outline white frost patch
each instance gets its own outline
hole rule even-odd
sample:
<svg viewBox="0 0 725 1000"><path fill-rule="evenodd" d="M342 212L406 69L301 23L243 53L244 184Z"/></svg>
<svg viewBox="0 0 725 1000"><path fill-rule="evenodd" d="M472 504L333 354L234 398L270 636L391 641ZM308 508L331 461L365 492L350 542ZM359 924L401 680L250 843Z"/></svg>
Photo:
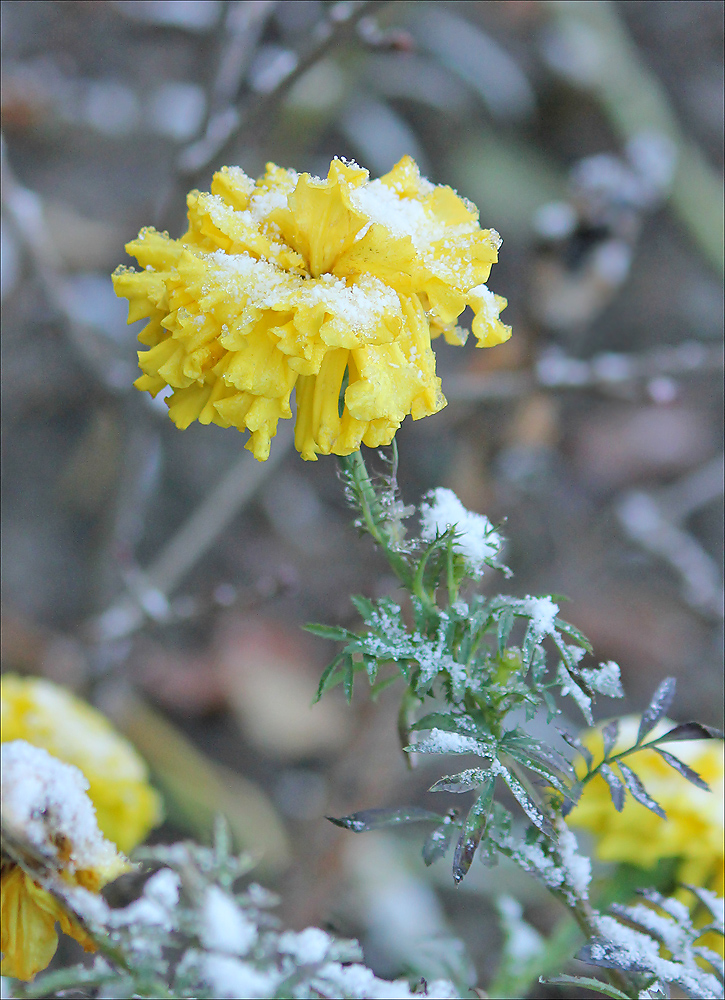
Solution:
<svg viewBox="0 0 725 1000"><path fill-rule="evenodd" d="M201 911L201 920L200 939L205 948L234 955L246 955L257 938L257 927L226 892L217 886L210 886L205 893Z"/></svg>
<svg viewBox="0 0 725 1000"><path fill-rule="evenodd" d="M211 988L211 995L224 1000L263 1000L274 996L283 975L276 970L261 971L249 963L230 956L210 953L205 953L202 958L200 970L203 981Z"/></svg>
<svg viewBox="0 0 725 1000"><path fill-rule="evenodd" d="M54 757L44 749L33 746L22 739L4 743L2 751L2 810L4 822L16 831L45 857L58 857L57 841L61 838L69 849L68 861L63 860L63 867L72 872L78 869L91 869L112 863L117 855L114 845L103 837L97 825L95 809L87 793L89 783L79 769Z"/></svg>
<svg viewBox="0 0 725 1000"><path fill-rule="evenodd" d="M560 663L558 668L557 677L561 686L561 692L562 696L571 695L576 702L588 724L593 726L593 718L591 708L591 699L576 683L571 676L563 663Z"/></svg>
<svg viewBox="0 0 725 1000"><path fill-rule="evenodd" d="M430 542L453 526L458 530L452 546L463 555L475 577L480 577L483 573L486 559L496 559L503 546L503 540L486 516L467 510L452 490L444 488L437 488L429 493L421 506L421 537L426 541Z"/></svg>
<svg viewBox="0 0 725 1000"><path fill-rule="evenodd" d="M426 739L410 748L416 752L436 754L453 753L474 753L480 756L485 756L481 742L470 737L433 728Z"/></svg>
<svg viewBox="0 0 725 1000"><path fill-rule="evenodd" d="M569 829L565 827L558 830L558 844L563 870L567 884L572 888L580 899L588 899L588 889L591 879L591 862L589 858L578 853L578 844L574 833Z"/></svg>
<svg viewBox="0 0 725 1000"><path fill-rule="evenodd" d="M321 962L327 953L331 943L331 937L319 928L310 927L300 932L285 931L280 937L278 946L280 953L289 954L301 965L313 964Z"/></svg>
<svg viewBox="0 0 725 1000"><path fill-rule="evenodd" d="M559 612L559 606L551 600L549 596L539 597L528 596L520 602L520 609L531 618L531 626L535 634L535 639L537 643L546 635L553 634L555 627L555 620Z"/></svg>
<svg viewBox="0 0 725 1000"><path fill-rule="evenodd" d="M171 931L176 924L175 913L179 898L180 878L178 874L169 868L164 868L149 878L144 887L142 896L124 908L111 911L108 920L110 925L116 927L128 926L153 927ZM142 942L140 934L137 941Z"/></svg>
<svg viewBox="0 0 725 1000"><path fill-rule="evenodd" d="M619 664L611 660L604 663L600 663L598 669L582 669L581 674L593 690L613 698L620 698L624 696L624 692L621 681Z"/></svg>
<svg viewBox="0 0 725 1000"><path fill-rule="evenodd" d="M413 1000L421 995L412 993L408 985L404 980L388 981L378 979L371 970L362 965L354 964L342 967L339 963L328 963L320 971L314 980L315 985L323 986L325 995L350 997L359 1000ZM443 980L437 980L428 984L426 996L432 1000L454 1000L459 995L450 982Z"/></svg>

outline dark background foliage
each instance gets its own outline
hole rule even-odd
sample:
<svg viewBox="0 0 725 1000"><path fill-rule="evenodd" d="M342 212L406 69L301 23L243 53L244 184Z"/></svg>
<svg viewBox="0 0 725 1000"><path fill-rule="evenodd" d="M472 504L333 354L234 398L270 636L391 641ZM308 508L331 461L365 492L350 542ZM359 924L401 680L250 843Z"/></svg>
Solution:
<svg viewBox="0 0 725 1000"><path fill-rule="evenodd" d="M450 184L480 207L482 225L496 227L505 240L489 286L508 298L513 340L496 350L437 349L448 409L398 432L401 486L408 504L436 485L453 487L465 504L505 524L513 583L487 577L485 587L570 595L563 614L592 638L599 659L620 662L630 710L639 710L664 675L679 679L675 715L719 725L722 696L722 247L723 5L719 2L498 2L339 4L315 2L15 2L2 3L3 585L3 669L44 674L94 699L129 733L149 759L170 800L169 836L190 830L201 836L215 808L230 813L240 844L269 848L262 874L284 889L286 917L294 924L317 921L363 937L377 970L395 976L408 964L428 972L444 959L419 944L447 927L464 939L485 981L495 963L498 936L490 898L502 890L520 896L534 925L546 930L558 916L543 896L508 871L471 877L460 891L408 858L406 842L374 834L368 843L328 827L322 817L389 802L423 801L430 774L407 772L395 743L395 695L371 706L360 691L349 710L334 696L310 711L310 699L330 648L299 630L306 620L356 625L350 591L381 597L396 587L369 543L354 536L332 458L306 464L279 440L267 465L257 466L236 431L195 425L180 434L159 407L133 389L135 337L108 277L143 224L182 232L184 193L224 162L258 175L267 160L324 175L332 155L346 155L379 174L410 152L433 182ZM643 137L648 158L635 191L630 140Z"/></svg>

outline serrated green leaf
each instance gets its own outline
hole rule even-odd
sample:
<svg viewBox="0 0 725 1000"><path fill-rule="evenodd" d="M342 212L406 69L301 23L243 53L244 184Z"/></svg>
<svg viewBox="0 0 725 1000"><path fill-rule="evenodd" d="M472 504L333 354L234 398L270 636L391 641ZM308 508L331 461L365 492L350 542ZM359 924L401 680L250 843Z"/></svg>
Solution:
<svg viewBox="0 0 725 1000"><path fill-rule="evenodd" d="M329 626L317 623L308 623L303 626L304 630L319 637L335 641L345 641L353 634L346 629L341 627Z"/></svg>
<svg viewBox="0 0 725 1000"><path fill-rule="evenodd" d="M673 754L671 754L655 745L652 749L671 767L693 784L705 791L712 791L710 785L695 771Z"/></svg>
<svg viewBox="0 0 725 1000"><path fill-rule="evenodd" d="M624 806L625 798L625 787L622 781L608 764L602 764L599 770L602 776L607 783L615 810L621 812Z"/></svg>
<svg viewBox="0 0 725 1000"><path fill-rule="evenodd" d="M364 621L368 621L372 616L374 614L375 608L372 602L368 599L361 595L351 595L351 600L358 611L361 617Z"/></svg>
<svg viewBox="0 0 725 1000"><path fill-rule="evenodd" d="M323 694L335 685L334 676L334 672L339 665L343 658L344 653L340 653L324 670L319 683L316 696L314 700L313 704L319 702Z"/></svg>
<svg viewBox="0 0 725 1000"><path fill-rule="evenodd" d="M343 686L347 702L350 704L352 699L353 691L355 664L350 656L343 657Z"/></svg>
<svg viewBox="0 0 725 1000"><path fill-rule="evenodd" d="M676 685L676 678L668 677L663 680L656 690L649 705L642 715L637 738L637 745L641 744L647 735L665 715L674 697Z"/></svg>
<svg viewBox="0 0 725 1000"><path fill-rule="evenodd" d="M621 761L617 761L617 765L621 773L627 787L630 792L637 801L663 819L666 819L666 814L664 810L647 792L644 785L638 775L630 768Z"/></svg>
<svg viewBox="0 0 725 1000"><path fill-rule="evenodd" d="M337 818L328 816L326 818L335 825L359 833L399 825L418 823L441 823L446 817L434 812L417 807L386 808L363 810L350 815Z"/></svg>
<svg viewBox="0 0 725 1000"><path fill-rule="evenodd" d="M498 626L497 630L498 650L499 654L503 653L514 623L514 610L509 606L502 609L498 617Z"/></svg>
<svg viewBox="0 0 725 1000"><path fill-rule="evenodd" d="M559 631L564 633L575 640L575 642L589 653L593 653L593 647L585 635L578 629L570 623L563 620L557 617L554 622L555 626ZM557 602L562 600L557 594Z"/></svg>
<svg viewBox="0 0 725 1000"><path fill-rule="evenodd" d="M519 779L501 764L500 773L506 783L526 815L535 827L547 836L553 836L553 829L549 820L541 811L538 806L533 800Z"/></svg>
<svg viewBox="0 0 725 1000"><path fill-rule="evenodd" d="M465 725L465 722L458 717L444 713L434 712L423 717L411 725L411 730L416 731L431 729L435 728L450 732L460 733L462 735L470 735L475 736L475 731L474 727Z"/></svg>
<svg viewBox="0 0 725 1000"><path fill-rule="evenodd" d="M615 987L599 980L590 977L563 975L549 977L539 977L539 983L546 985L571 985L594 992L598 992L600 995L618 1000L629 1000L628 995L622 992Z"/></svg>

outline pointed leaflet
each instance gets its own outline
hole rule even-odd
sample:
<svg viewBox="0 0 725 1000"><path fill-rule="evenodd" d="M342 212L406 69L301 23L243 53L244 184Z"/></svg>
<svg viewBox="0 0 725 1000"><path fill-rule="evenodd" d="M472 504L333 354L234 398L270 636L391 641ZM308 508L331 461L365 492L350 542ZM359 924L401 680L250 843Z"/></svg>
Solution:
<svg viewBox="0 0 725 1000"><path fill-rule="evenodd" d="M351 638L358 638L355 634L350 632L344 628L315 623L308 623L303 626L305 631L322 638L337 641L345 641Z"/></svg>
<svg viewBox="0 0 725 1000"><path fill-rule="evenodd" d="M539 983L546 985L572 985L584 990L588 990L613 999L614 1000L628 1000L628 995L622 992L612 985L590 977L564 975L549 977L539 977Z"/></svg>
<svg viewBox="0 0 725 1000"><path fill-rule="evenodd" d="M661 736L657 737L655 742L659 744L664 742L681 741L699 739L725 739L725 734L720 730L694 721L690 721L676 726Z"/></svg>
<svg viewBox="0 0 725 1000"><path fill-rule="evenodd" d="M619 733L619 719L614 719L605 725L602 730L602 734L604 749L604 756L608 758L617 741Z"/></svg>
<svg viewBox="0 0 725 1000"><path fill-rule="evenodd" d="M602 764L600 768L600 772L602 776L608 784L613 804L617 811L621 812L624 806L625 798L625 788L622 781L608 764Z"/></svg>
<svg viewBox="0 0 725 1000"><path fill-rule="evenodd" d="M456 793L463 793L474 789L488 780L488 772L478 768L474 768L465 770L457 774L444 776L436 781L429 789L430 792L437 792L444 791Z"/></svg>
<svg viewBox="0 0 725 1000"><path fill-rule="evenodd" d="M558 727L556 727L561 737L569 746L580 754L586 763L589 771L591 770L593 763L593 757L590 751L581 742L578 738L567 733Z"/></svg>
<svg viewBox="0 0 725 1000"><path fill-rule="evenodd" d="M417 807L401 807L364 810L341 818L325 817L335 825L358 833L397 825L424 822L434 822L439 823L445 819L439 814Z"/></svg>
<svg viewBox="0 0 725 1000"><path fill-rule="evenodd" d="M319 683L317 693L314 702L319 702L324 692L335 685L338 681L335 673L336 669L344 658L344 654L340 653L324 670Z"/></svg>
<svg viewBox="0 0 725 1000"><path fill-rule="evenodd" d="M362 619L367 622L374 615L375 607L371 601L361 595L351 595L351 600L358 611Z"/></svg>
<svg viewBox="0 0 725 1000"><path fill-rule="evenodd" d="M682 761L677 757L656 746L651 748L668 764L690 782L705 791L711 791L710 787L699 774Z"/></svg>
<svg viewBox="0 0 725 1000"><path fill-rule="evenodd" d="M498 612L498 649L499 655L504 650L514 623L514 610L511 606L506 606Z"/></svg>
<svg viewBox="0 0 725 1000"><path fill-rule="evenodd" d="M577 644L584 648L589 654L593 653L593 648L587 638L574 626L560 618L556 618L554 624L557 629L573 638Z"/></svg>
<svg viewBox="0 0 725 1000"><path fill-rule="evenodd" d="M469 870L476 850L485 831L491 810L495 784L495 777L489 773L488 779L479 798L474 803L469 812L456 845L452 868L454 880L458 885Z"/></svg>
<svg viewBox="0 0 725 1000"><path fill-rule="evenodd" d="M656 725L666 713L674 697L676 682L675 678L669 677L662 681L655 692L649 706L642 715L637 738L637 744L641 743L645 737Z"/></svg>
<svg viewBox="0 0 725 1000"><path fill-rule="evenodd" d="M516 777L499 762L498 771L519 803L525 814L536 827L547 836L553 836L553 829L549 820L540 810L517 777Z"/></svg>

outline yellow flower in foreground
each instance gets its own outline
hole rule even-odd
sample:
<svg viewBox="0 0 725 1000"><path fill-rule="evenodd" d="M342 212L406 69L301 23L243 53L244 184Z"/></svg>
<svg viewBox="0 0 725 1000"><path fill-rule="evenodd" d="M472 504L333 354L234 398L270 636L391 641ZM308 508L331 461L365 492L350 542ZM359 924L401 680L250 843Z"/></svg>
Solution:
<svg viewBox="0 0 725 1000"><path fill-rule="evenodd" d="M88 782L77 768L59 761L46 751L20 739L4 744L2 755L2 810L4 831L37 871L52 872L59 884L99 892L101 887L129 869L130 865L99 832L92 803L86 794ZM80 924L51 893L45 890L15 861L3 857L0 886L2 974L26 981L48 965L57 947L56 921L62 931L78 940L87 952L95 950L95 944Z"/></svg>
<svg viewBox="0 0 725 1000"><path fill-rule="evenodd" d="M143 270L119 267L113 276L116 294L129 299L129 322L150 319L138 339L150 349L138 354L143 375L134 384L154 394L169 387L173 390L167 401L171 419L182 429L195 420L252 432L247 446L259 460L266 460L279 418L291 418L291 393L296 392L295 444L304 459L315 460L318 454L350 455L363 443L371 447L389 444L406 414L418 420L445 406L430 341L442 332L450 343L462 344L466 336L455 323L467 305L474 310L473 330L479 346L492 346L507 340L511 332L498 318L507 301L489 291L485 284L501 241L495 230L480 230L477 209L447 186L435 186L421 176L414 161L407 156L378 181L354 163L333 159L326 180L268 164L265 174L255 182L234 166L215 173L209 194L192 191L187 198L189 229L180 241L148 228L125 247Z"/></svg>
<svg viewBox="0 0 725 1000"><path fill-rule="evenodd" d="M89 782L89 795L95 807L99 826L103 834L125 852L131 851L161 819L160 796L149 786L147 766L130 743L117 733L103 715L62 688L46 680L6 674L2 676L0 713L2 742L21 739L47 750L56 757L79 768Z"/></svg>
<svg viewBox="0 0 725 1000"><path fill-rule="evenodd" d="M710 793L698 788L679 774L652 750L641 751L625 758L625 762L641 779L647 791L663 808L667 818L663 819L637 802L628 793L622 813L615 810L605 780L598 775L586 786L579 803L570 815L569 823L592 831L595 838L597 855L604 861L627 862L643 868L653 867L662 858L678 858L677 881L710 889L719 896L723 896L723 870L725 855L724 828L724 766L723 743L717 739L665 743L663 749L682 760L698 773L710 787ZM622 720L619 738L614 749L617 753L635 745L640 719L633 716ZM603 759L603 743L600 729L592 729L582 735L582 741L593 754L595 765ZM649 740L673 727L673 723L661 722L647 738Z"/></svg>

